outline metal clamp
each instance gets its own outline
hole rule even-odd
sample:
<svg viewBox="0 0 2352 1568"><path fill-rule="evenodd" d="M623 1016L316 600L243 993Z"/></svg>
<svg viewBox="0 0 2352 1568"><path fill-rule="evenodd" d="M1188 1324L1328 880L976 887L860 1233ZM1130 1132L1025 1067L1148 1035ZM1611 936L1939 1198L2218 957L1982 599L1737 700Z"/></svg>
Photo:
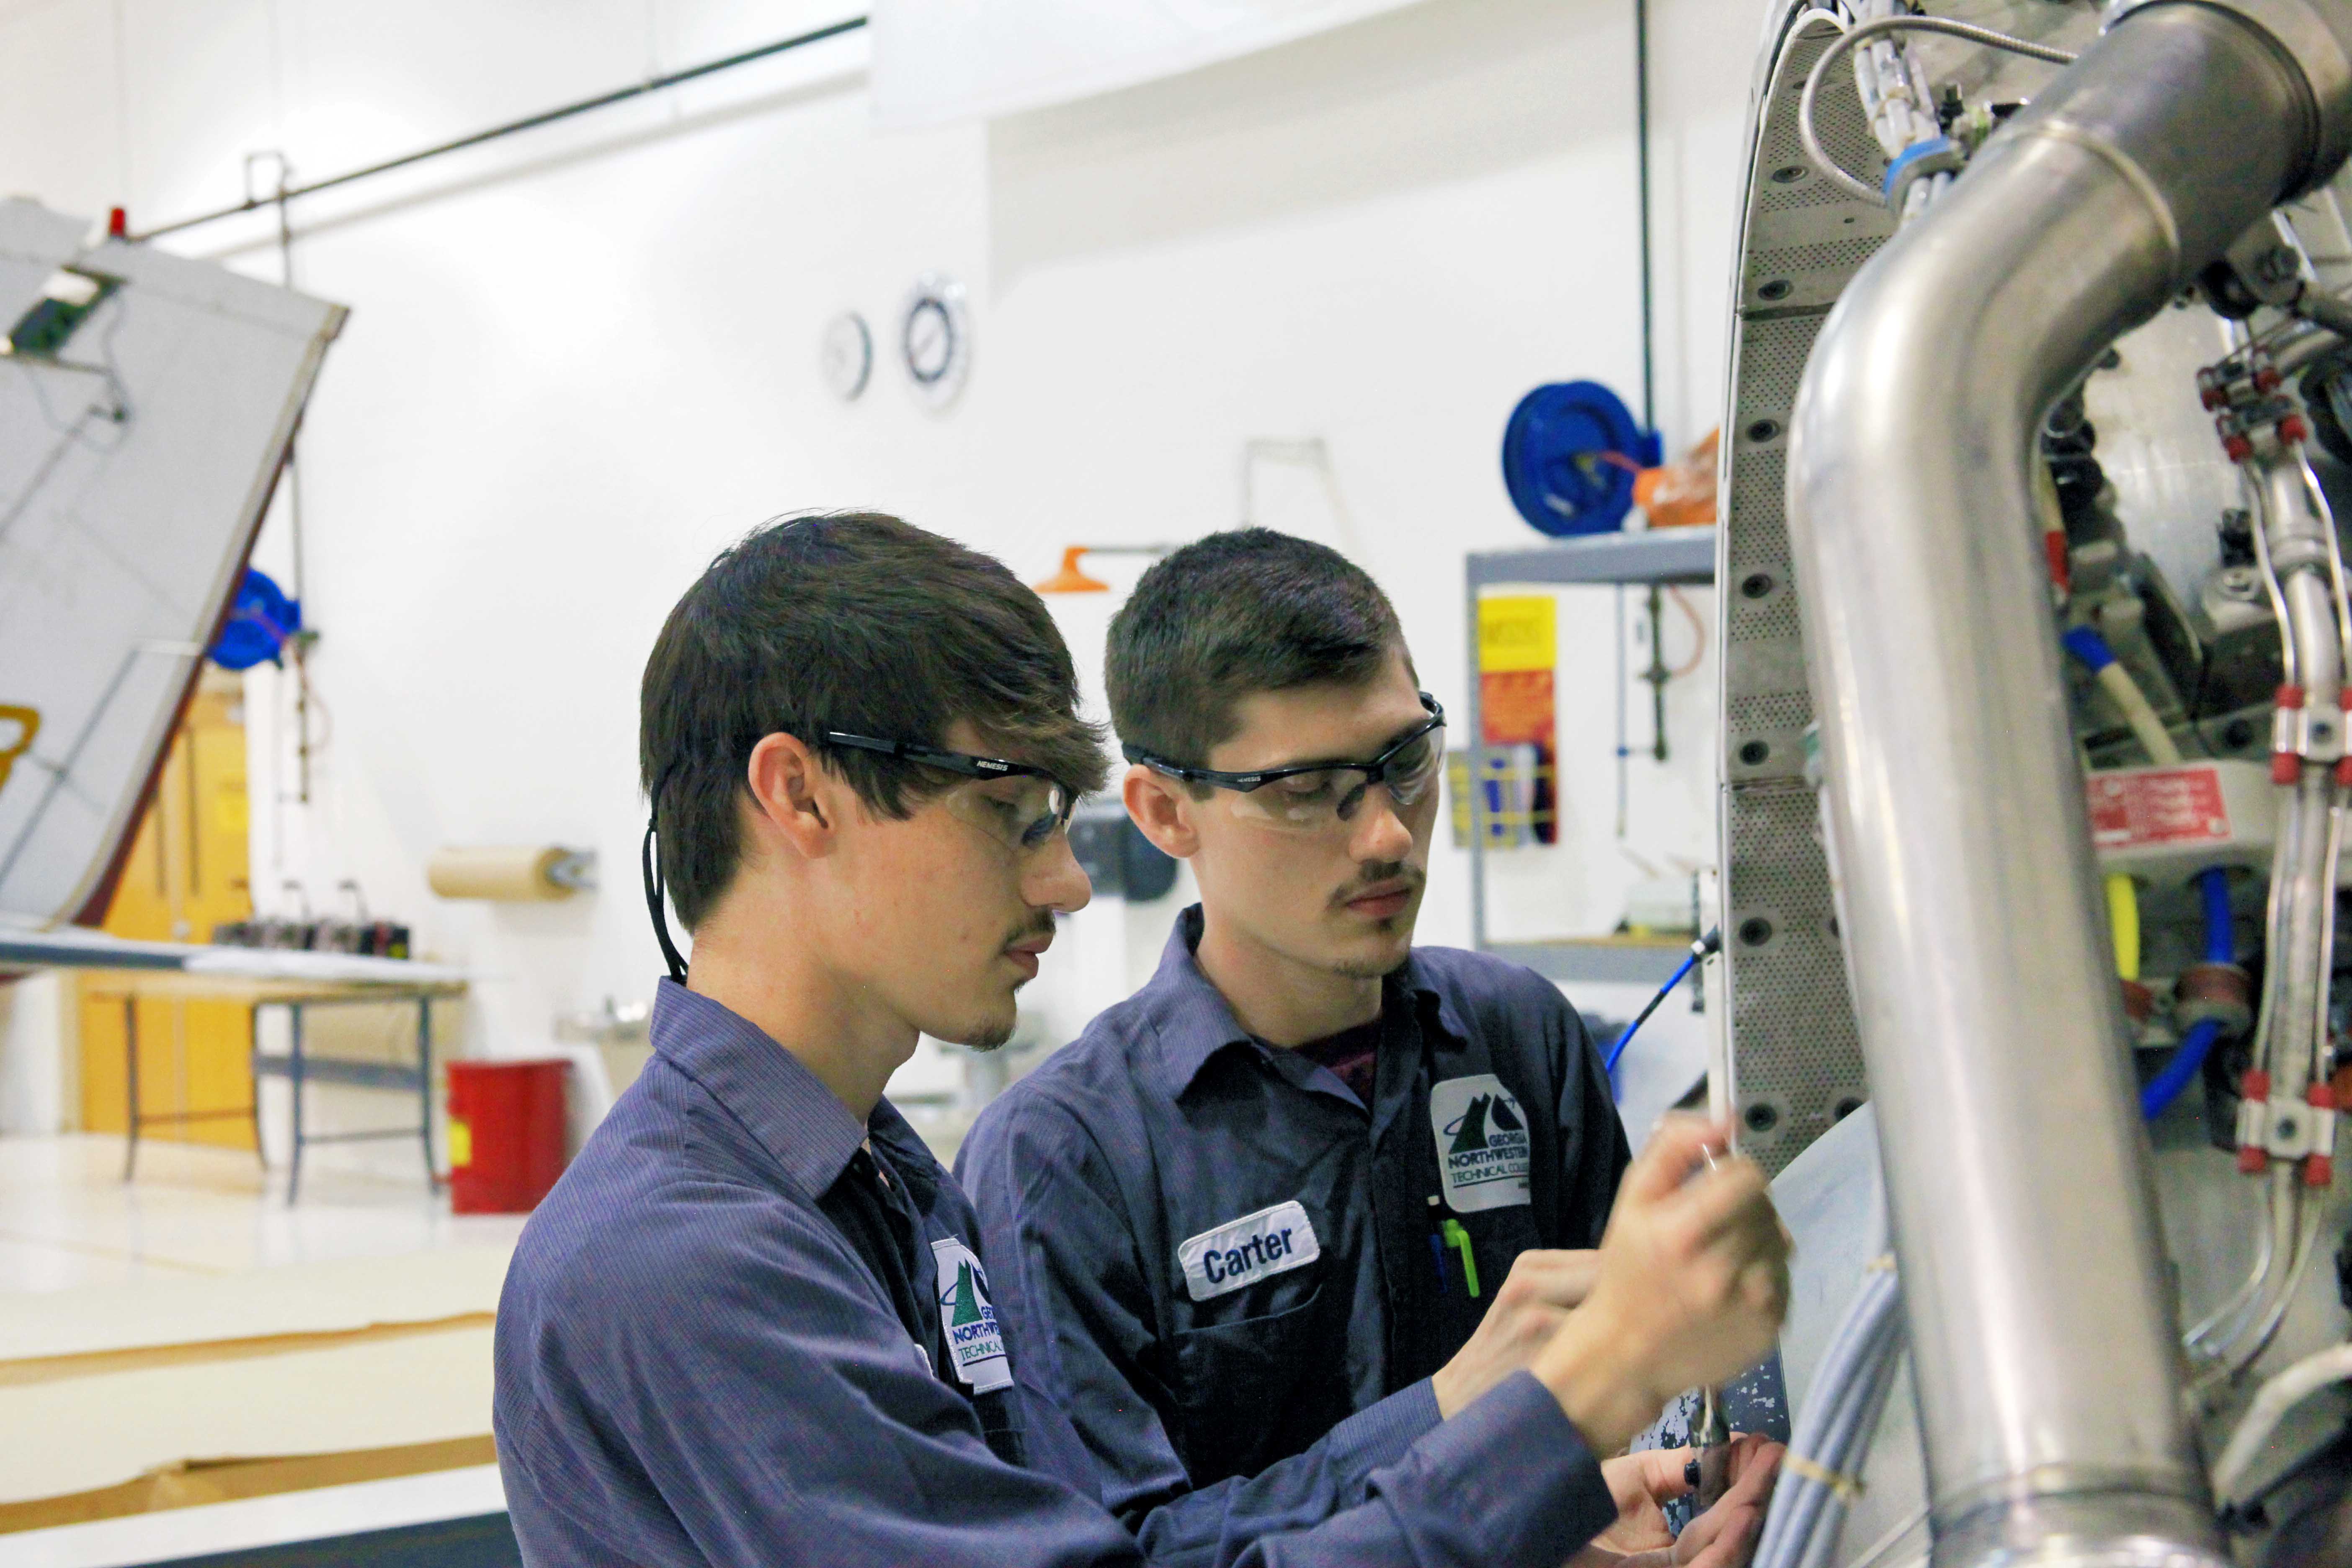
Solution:
<svg viewBox="0 0 2352 1568"><path fill-rule="evenodd" d="M1937 136L1907 147L1888 164L1881 185L1889 209L1898 215L1904 212L1910 188L1917 180L1940 173L1957 173L1966 166L1966 150L1947 137Z"/></svg>
<svg viewBox="0 0 2352 1568"><path fill-rule="evenodd" d="M2245 1074L2235 1131L2240 1171L2252 1174L2263 1173L2271 1159L2302 1160L2305 1163L2305 1184L2314 1189L2331 1186L2337 1110L2333 1087L2325 1081L2310 1084L2304 1101L2271 1097L2268 1073L2255 1069Z"/></svg>
<svg viewBox="0 0 2352 1568"><path fill-rule="evenodd" d="M2303 762L2335 763L2345 756L2345 719L2340 708L2311 708L2301 687L2281 687L2273 714L2273 783L2284 785L2297 783Z"/></svg>

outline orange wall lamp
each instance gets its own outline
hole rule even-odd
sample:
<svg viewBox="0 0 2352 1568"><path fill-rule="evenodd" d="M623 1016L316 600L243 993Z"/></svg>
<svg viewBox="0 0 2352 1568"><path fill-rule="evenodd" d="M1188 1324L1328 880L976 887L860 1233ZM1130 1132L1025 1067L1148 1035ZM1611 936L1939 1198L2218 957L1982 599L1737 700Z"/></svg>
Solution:
<svg viewBox="0 0 2352 1568"><path fill-rule="evenodd" d="M1170 553L1176 546L1161 544L1127 545L1076 545L1065 546L1059 569L1053 574L1033 585L1039 594L1058 594L1108 592L1111 585L1085 573L1080 564L1082 558L1089 554L1144 555L1157 558Z"/></svg>

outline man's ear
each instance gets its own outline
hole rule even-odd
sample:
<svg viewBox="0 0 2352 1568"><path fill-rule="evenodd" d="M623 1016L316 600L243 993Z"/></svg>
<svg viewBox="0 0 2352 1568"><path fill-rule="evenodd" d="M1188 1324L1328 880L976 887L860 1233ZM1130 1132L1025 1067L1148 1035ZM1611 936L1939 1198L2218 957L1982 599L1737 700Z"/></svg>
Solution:
<svg viewBox="0 0 2352 1568"><path fill-rule="evenodd" d="M814 753L800 738L780 731L768 734L754 746L747 763L746 781L753 809L770 831L806 858L816 858L831 852L843 812L843 784L824 769Z"/></svg>
<svg viewBox="0 0 2352 1568"><path fill-rule="evenodd" d="M1129 816L1147 839L1164 853L1177 858L1190 858L1197 852L1201 842L1191 814L1198 803L1192 800L1182 784L1139 763L1130 766L1122 781L1122 797Z"/></svg>

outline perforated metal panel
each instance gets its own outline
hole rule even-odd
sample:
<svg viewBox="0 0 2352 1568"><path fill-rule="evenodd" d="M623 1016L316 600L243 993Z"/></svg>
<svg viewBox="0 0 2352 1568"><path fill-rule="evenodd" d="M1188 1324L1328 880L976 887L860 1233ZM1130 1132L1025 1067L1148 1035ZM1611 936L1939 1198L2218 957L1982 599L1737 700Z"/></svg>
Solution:
<svg viewBox="0 0 2352 1568"><path fill-rule="evenodd" d="M1722 861L1733 1105L1742 1122L1742 1147L1775 1174L1867 1093L1821 834L1817 795L1803 775L1803 735L1812 718L1785 521L1786 434L1798 386L1820 324L1845 284L1892 233L1893 218L1878 205L1853 201L1819 174L1801 149L1795 117L1804 77L1834 34L1819 25L1790 31L1759 96L1732 349L1731 399L1724 427L1724 507L1718 536L1724 692ZM1823 144L1857 177L1874 182L1885 167L1846 72L1832 68L1816 110Z"/></svg>

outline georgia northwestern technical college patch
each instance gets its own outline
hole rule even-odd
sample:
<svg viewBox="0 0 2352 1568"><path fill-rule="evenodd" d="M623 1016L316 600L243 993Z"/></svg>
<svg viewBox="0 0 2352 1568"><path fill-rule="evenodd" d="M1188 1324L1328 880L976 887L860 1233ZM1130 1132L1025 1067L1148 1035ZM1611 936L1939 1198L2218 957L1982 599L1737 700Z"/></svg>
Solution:
<svg viewBox="0 0 2352 1568"><path fill-rule="evenodd" d="M941 1328L956 1373L976 1394L1008 1388L1013 1381L1009 1359L988 1292L985 1273L976 1255L960 1238L947 1237L931 1242L937 1265Z"/></svg>
<svg viewBox="0 0 2352 1568"><path fill-rule="evenodd" d="M1431 1119L1446 1203L1456 1213L1468 1213L1530 1203L1531 1145L1522 1106L1493 1074L1447 1079L1433 1086L1430 1100Z"/></svg>

